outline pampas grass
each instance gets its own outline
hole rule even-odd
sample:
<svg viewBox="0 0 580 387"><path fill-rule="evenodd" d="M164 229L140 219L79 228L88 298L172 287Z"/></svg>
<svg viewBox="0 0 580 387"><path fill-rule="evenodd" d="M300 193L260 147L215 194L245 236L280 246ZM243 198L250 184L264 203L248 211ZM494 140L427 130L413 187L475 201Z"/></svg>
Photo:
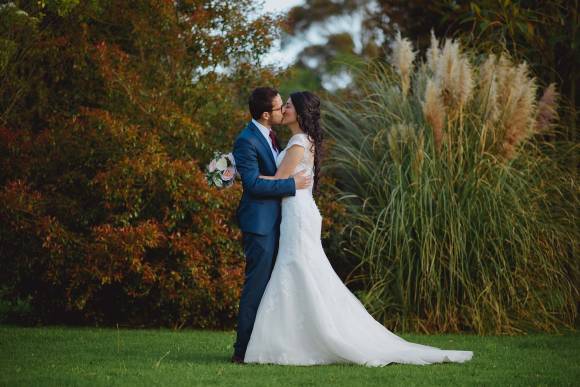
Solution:
<svg viewBox="0 0 580 387"><path fill-rule="evenodd" d="M433 131L433 137L437 151L440 150L443 137L443 131L445 116L445 108L442 102L441 95L441 91L437 85L433 80L428 80L426 88L424 101L422 105L424 117L431 127Z"/></svg>
<svg viewBox="0 0 580 387"><path fill-rule="evenodd" d="M507 54L486 56L476 64L473 53L463 51L458 41L446 40L441 43L433 36L426 62L411 66L410 43L398 35L391 65L373 64L361 72L355 95L326 105L325 113L326 128L334 144L330 160L343 201L347 204L352 221L349 251L360 262L350 277L365 289L358 294L372 314L390 328L425 332L471 330L480 333L516 333L533 329L551 331L573 324L577 315L579 268L573 254L577 251L578 232L573 215L578 205L578 189L573 177L541 152L542 143L533 135L554 125L556 93L554 86L549 86L538 101L538 86L525 65L513 63Z"/></svg>
<svg viewBox="0 0 580 387"><path fill-rule="evenodd" d="M535 133L549 133L558 116L556 107L559 94L556 90L556 85L552 82L545 90L538 104L537 114L535 126Z"/></svg>
<svg viewBox="0 0 580 387"><path fill-rule="evenodd" d="M399 75L400 79L402 93L405 97L408 93L410 82L410 75L413 70L413 62L415 58L415 52L413 51L411 42L407 38L402 38L400 32L398 32L394 41L392 49L391 63Z"/></svg>

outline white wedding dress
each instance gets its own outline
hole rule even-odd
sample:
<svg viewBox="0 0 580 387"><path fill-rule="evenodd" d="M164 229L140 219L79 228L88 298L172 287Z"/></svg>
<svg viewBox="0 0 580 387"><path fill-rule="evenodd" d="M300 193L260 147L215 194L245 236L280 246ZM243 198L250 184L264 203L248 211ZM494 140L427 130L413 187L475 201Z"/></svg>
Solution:
<svg viewBox="0 0 580 387"><path fill-rule="evenodd" d="M395 335L374 319L338 277L328 260L321 244L321 215L313 199L311 188L296 191L296 196L283 197L282 202L282 218L280 228L279 250L271 276L260 303L244 359L245 363L266 363L290 365L308 365L338 363L355 363L367 366L382 366L391 363L426 364L441 362L464 362L472 358L473 353L469 351L443 350L433 347L411 343ZM278 156L276 162L279 166L287 150L294 144L305 147L306 153L294 172L302 170L313 172L313 154L310 150L310 142L306 134L301 133L292 136L286 148Z"/></svg>

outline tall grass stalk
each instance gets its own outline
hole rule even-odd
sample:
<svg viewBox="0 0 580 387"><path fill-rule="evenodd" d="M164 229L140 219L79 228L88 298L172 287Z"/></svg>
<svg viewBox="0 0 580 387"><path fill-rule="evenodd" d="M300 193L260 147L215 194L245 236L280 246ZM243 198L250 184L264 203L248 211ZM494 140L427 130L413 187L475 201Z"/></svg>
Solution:
<svg viewBox="0 0 580 387"><path fill-rule="evenodd" d="M554 125L554 106L557 94L552 84L538 105L537 84L524 64L514 64L506 53L498 58L491 55L475 63L456 41L447 40L442 44L434 37L425 63L415 65L405 62L406 73L397 68L401 48L393 47L396 57L392 65L373 63L360 74L357 91L347 99L329 102L325 110L326 129L334 143L330 166L338 178L338 188L352 218L350 253L357 257L359 264L353 272L363 283L362 299L373 315L391 328L426 332L470 330L480 333L515 333L531 330L551 331L574 324L577 314L579 267L575 258L578 248L578 227L573 215L578 207L578 188L572 174L563 170L542 151L543 144L535 134ZM407 53L412 51L407 41L399 39ZM402 73L410 79L409 91L402 77Z"/></svg>

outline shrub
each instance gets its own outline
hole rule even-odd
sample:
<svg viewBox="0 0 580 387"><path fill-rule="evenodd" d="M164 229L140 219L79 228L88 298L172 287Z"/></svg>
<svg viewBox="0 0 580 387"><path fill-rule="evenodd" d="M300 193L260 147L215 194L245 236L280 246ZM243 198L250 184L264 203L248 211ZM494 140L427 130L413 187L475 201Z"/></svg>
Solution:
<svg viewBox="0 0 580 387"><path fill-rule="evenodd" d="M357 91L346 98L327 105L325 117L330 134L335 143L332 161L341 195L355 224L350 229L352 240L349 250L359 261L356 271L364 289L359 295L373 315L392 328L427 332L469 330L481 333L514 333L529 329L554 330L564 325L571 326L577 316L578 282L577 244L578 230L572 215L578 207L578 190L571 172L561 168L543 152L547 145L533 135L555 129L555 88L550 84L538 101L536 83L524 64L514 64L506 53L498 57L490 55L476 62L456 41L447 40L441 45L434 36L424 63L416 64L410 42L397 36L390 65L374 63L361 75ZM560 152L573 152L575 145L561 144Z"/></svg>
<svg viewBox="0 0 580 387"><path fill-rule="evenodd" d="M240 193L239 188L217 193L208 187L201 172L212 149L229 146L245 120L245 105L240 99L248 84L268 82L275 76L269 71L252 65L270 44L276 21L268 16L249 19L254 6L247 0L238 1L235 8L225 1L168 2L148 1L46 1L24 1L0 5L0 50L0 261L4 300L28 300L38 322L220 327L233 325L243 276L243 259L239 232L232 218ZM219 65L228 70L225 74L214 71ZM224 34L214 33L223 26Z"/></svg>

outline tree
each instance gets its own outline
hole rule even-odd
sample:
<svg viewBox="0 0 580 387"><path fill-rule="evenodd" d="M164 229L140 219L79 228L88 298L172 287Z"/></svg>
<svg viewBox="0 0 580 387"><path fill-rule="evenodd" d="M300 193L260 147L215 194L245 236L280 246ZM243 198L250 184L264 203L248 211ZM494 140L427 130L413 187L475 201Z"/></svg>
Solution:
<svg viewBox="0 0 580 387"><path fill-rule="evenodd" d="M429 46L431 29L439 36L458 37L481 52L507 50L518 60L524 60L529 63L536 77L545 85L556 82L564 100L561 110L567 128L556 137L577 142L576 126L578 99L578 79L575 69L580 66L580 56L576 48L578 40L578 1L561 0L548 2L525 0L450 1L398 0L376 0L371 2L354 0L331 1L327 0L309 0L302 6L293 8L289 15L289 33L293 36L300 36L310 29L323 25L336 24L337 20L350 14L361 14L361 51L353 53L365 62L373 58L386 59L385 50L375 46L392 40L398 30L411 39L419 49L424 50ZM324 61L309 69L322 78L327 74L332 74L332 66L326 67L345 52L352 55L348 48L344 51L331 49L332 43L329 38L329 48L318 44L305 48L297 63L297 68L306 68L304 57L323 57Z"/></svg>
<svg viewBox="0 0 580 387"><path fill-rule="evenodd" d="M241 190L212 191L206 183L202 168L214 148L230 147L233 137L245 120L245 94L249 85L272 82L274 75L259 66L258 59L270 46L277 21L268 16L254 18L252 1L240 0L234 8L226 0L154 1L87 0L49 0L41 1L18 1L0 6L0 176L0 255L2 292L9 300L30 299L38 321L113 323L182 326L221 326L233 323L243 276L243 256L238 241L239 231L231 218Z"/></svg>

